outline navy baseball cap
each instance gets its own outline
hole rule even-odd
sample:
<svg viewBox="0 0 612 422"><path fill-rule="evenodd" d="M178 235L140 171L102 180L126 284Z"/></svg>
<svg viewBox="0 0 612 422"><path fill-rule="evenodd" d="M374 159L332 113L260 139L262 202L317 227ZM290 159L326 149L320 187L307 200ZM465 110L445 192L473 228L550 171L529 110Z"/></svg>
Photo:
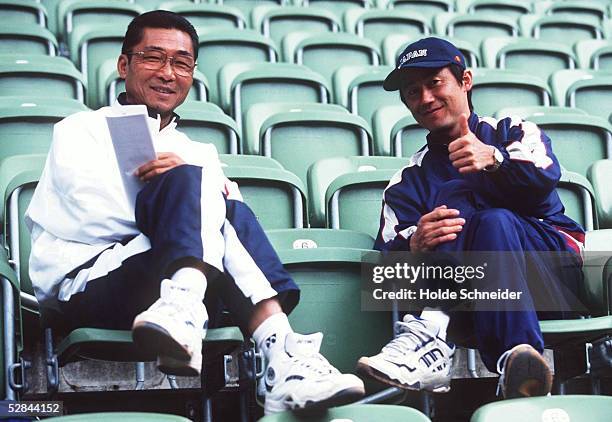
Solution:
<svg viewBox="0 0 612 422"><path fill-rule="evenodd" d="M463 54L451 43L443 39L432 37L428 37L417 41L407 46L397 59L396 67L385 79L383 86L386 91L400 90L402 69L413 68L441 68L453 63L458 65L466 70L466 63Z"/></svg>

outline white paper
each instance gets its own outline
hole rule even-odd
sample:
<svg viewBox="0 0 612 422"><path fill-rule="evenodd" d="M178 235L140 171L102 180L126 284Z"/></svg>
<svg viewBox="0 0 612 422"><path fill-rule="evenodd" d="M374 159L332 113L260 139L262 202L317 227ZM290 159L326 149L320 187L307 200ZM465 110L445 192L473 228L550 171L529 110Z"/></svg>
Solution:
<svg viewBox="0 0 612 422"><path fill-rule="evenodd" d="M106 118L123 183L129 201L134 206L137 195L144 185L134 174L136 169L147 162L156 159L156 155L148 122L148 116L146 106L142 105L123 106L117 112L117 116L110 116Z"/></svg>

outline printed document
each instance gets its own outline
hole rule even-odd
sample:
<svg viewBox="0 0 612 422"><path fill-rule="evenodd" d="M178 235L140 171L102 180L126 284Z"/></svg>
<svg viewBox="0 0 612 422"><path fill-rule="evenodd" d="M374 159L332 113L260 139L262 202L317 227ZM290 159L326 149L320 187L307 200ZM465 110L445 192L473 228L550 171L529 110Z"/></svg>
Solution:
<svg viewBox="0 0 612 422"><path fill-rule="evenodd" d="M148 116L146 106L142 105L131 105L119 108L117 115L106 117L123 183L129 201L134 207L137 194L144 185L134 174L136 169L147 162L156 158L156 153L154 148L150 129L148 123Z"/></svg>

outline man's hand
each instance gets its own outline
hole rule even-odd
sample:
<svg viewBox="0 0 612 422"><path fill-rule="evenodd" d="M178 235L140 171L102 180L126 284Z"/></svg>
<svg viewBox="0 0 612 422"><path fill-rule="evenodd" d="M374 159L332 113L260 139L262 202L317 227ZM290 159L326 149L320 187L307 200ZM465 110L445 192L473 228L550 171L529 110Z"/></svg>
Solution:
<svg viewBox="0 0 612 422"><path fill-rule="evenodd" d="M157 154L157 159L148 162L139 167L134 174L142 181L148 181L152 178L169 170L185 163L179 156L172 152L161 152Z"/></svg>
<svg viewBox="0 0 612 422"><path fill-rule="evenodd" d="M457 218L459 215L459 211L455 209L449 209L444 205L435 208L433 211L422 216L417 223L417 229L412 235L410 239L410 250L414 252L422 252L431 250L441 243L451 241L457 238L457 233L461 231L465 221L463 218Z"/></svg>
<svg viewBox="0 0 612 422"><path fill-rule="evenodd" d="M459 172L463 174L479 172L488 166L495 164L494 153L494 147L483 143L470 131L468 123L468 118L465 114L461 114L459 120L461 132L460 137L452 141L448 146L449 156L453 166L458 169Z"/></svg>

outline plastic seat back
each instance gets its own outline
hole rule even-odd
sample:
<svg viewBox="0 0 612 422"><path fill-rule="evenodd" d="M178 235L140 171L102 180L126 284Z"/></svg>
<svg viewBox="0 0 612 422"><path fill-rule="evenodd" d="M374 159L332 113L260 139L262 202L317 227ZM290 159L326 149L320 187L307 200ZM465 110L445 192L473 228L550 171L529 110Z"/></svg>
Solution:
<svg viewBox="0 0 612 422"><path fill-rule="evenodd" d="M612 192L609 187L610 180L612 180L612 159L607 159L605 160L596 160L591 166L588 171L588 178L593 186L597 206L597 210L599 225L600 229L612 229Z"/></svg>
<svg viewBox="0 0 612 422"><path fill-rule="evenodd" d="M333 74L333 79L335 98L335 102L348 108L351 113L356 114L362 117L368 122L372 122L372 115L379 109L384 106L397 104L398 100L397 92L389 92L384 90L382 86L385 78L393 69L391 66L365 66L342 66Z"/></svg>
<svg viewBox="0 0 612 422"><path fill-rule="evenodd" d="M3 97L0 106L0 140L2 144L0 148L0 160L12 155L38 153L47 153L52 140L53 125L64 118L76 112L88 110L84 105L76 100L58 98L18 97Z"/></svg>
<svg viewBox="0 0 612 422"><path fill-rule="evenodd" d="M523 106L534 105L551 105L551 96L548 86L546 82L535 76L507 70L478 68L473 71L473 78L472 99L474 108L478 114L482 116L493 115L498 109L519 104Z"/></svg>
<svg viewBox="0 0 612 422"><path fill-rule="evenodd" d="M361 117L350 114L340 107L322 104L267 104L263 103L252 106L247 113L246 131L247 153L257 153L277 159L288 170L292 172L305 182L308 167L319 159L330 156L369 155L371 141L371 131L368 124Z"/></svg>
<svg viewBox="0 0 612 422"><path fill-rule="evenodd" d="M49 31L36 24L22 25L4 23L0 29L0 54L13 54L17 51L23 54L30 54L57 55L58 43L54 35Z"/></svg>
<svg viewBox="0 0 612 422"><path fill-rule="evenodd" d="M564 44L528 38L509 38L493 38L485 39L482 44L482 50L486 66L492 68L506 69L536 76L546 81L554 71L566 69L573 69L577 67L575 56L571 47ZM534 63L539 64L534 67Z"/></svg>
<svg viewBox="0 0 612 422"><path fill-rule="evenodd" d="M199 45L198 68L211 83L209 100L216 103L220 101L217 84L219 70L226 64L238 62L242 63L257 62L276 62L278 57L276 44L270 39L263 36L258 32L250 30L209 30L205 28L199 28Z"/></svg>
<svg viewBox="0 0 612 422"><path fill-rule="evenodd" d="M14 54L10 55L0 55L0 95L4 96L37 95L48 97L69 98L84 102L84 82L81 74L70 61L62 57L57 57L38 55Z"/></svg>
<svg viewBox="0 0 612 422"><path fill-rule="evenodd" d="M283 41L283 53L285 61L302 64L323 75L331 83L333 73L340 67L344 65L378 65L380 61L379 47L371 41L351 34L342 33L320 34L311 34L303 32L294 32L287 35Z"/></svg>
<svg viewBox="0 0 612 422"><path fill-rule="evenodd" d="M176 112L180 117L177 125L177 129L186 134L193 141L213 144L219 153L224 154L236 154L239 152L240 138L240 131L235 122L218 107L214 104L201 102L187 101L177 108Z"/></svg>

